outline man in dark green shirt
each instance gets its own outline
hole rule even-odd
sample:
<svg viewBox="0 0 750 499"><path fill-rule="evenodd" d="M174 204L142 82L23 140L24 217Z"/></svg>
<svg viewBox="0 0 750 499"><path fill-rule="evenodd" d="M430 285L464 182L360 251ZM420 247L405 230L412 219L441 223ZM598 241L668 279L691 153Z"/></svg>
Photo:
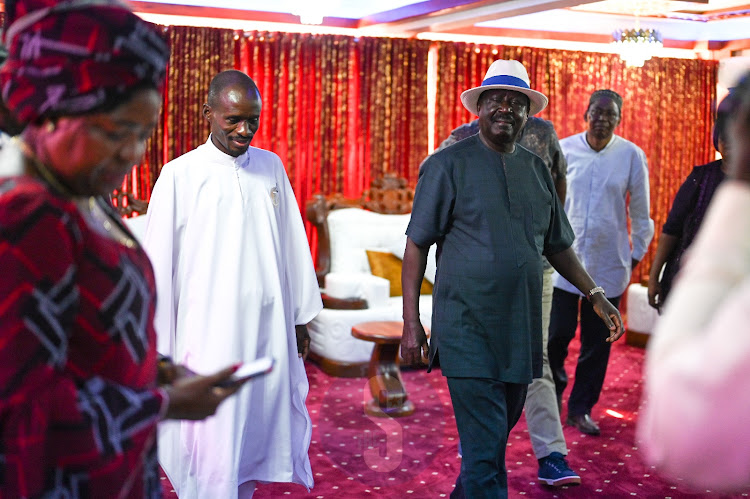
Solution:
<svg viewBox="0 0 750 499"><path fill-rule="evenodd" d="M419 319L418 296L430 244L438 243L438 267L433 296L432 338L429 351L430 363L439 351L442 372L447 377L463 451L462 470L453 497L507 497L507 479L504 461L508 433L521 416L528 384L542 372L541 304L543 257L591 298L594 307L612 332L608 342L622 336L622 321L616 308L612 306L581 265L571 248L574 236L557 197L551 175L542 160L514 142L530 114L536 114L548 104L545 96L529 88L526 70L517 60L493 62L482 85L462 93L463 106L479 116L479 134L432 155L423 165L416 190L403 265L404 330L401 346L405 363L419 363L428 343Z"/></svg>

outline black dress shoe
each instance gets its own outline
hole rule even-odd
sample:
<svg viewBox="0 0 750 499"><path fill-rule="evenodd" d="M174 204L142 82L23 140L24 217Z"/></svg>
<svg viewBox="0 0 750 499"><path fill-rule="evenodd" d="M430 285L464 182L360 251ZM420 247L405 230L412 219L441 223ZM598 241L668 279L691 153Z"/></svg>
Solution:
<svg viewBox="0 0 750 499"><path fill-rule="evenodd" d="M568 415L566 422L567 425L574 426L579 429L582 433L590 435L600 435L600 429L598 425L592 420L589 414L582 414L584 415L572 416Z"/></svg>

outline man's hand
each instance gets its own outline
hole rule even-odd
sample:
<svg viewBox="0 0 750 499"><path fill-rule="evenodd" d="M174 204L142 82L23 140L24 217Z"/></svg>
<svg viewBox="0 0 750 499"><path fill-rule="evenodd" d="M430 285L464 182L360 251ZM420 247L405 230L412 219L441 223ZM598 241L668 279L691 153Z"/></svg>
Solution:
<svg viewBox="0 0 750 499"><path fill-rule="evenodd" d="M423 327L420 321L406 322L405 320L404 324L401 342L401 355L405 365L415 366L416 365L423 365L428 356L428 347L427 338Z"/></svg>
<svg viewBox="0 0 750 499"><path fill-rule="evenodd" d="M306 325L295 325L297 344L298 352L298 356L304 360L307 358L309 352L310 340L310 336L307 329Z"/></svg>
<svg viewBox="0 0 750 499"><path fill-rule="evenodd" d="M622 319L618 309L601 293L596 293L591 297L591 302L594 310L603 321L610 331L610 336L605 340L611 343L619 339L623 333Z"/></svg>
<svg viewBox="0 0 750 499"><path fill-rule="evenodd" d="M661 283L657 280L653 279L649 279L648 286L648 302L650 306L658 310L660 309L661 305L661 296L662 292Z"/></svg>

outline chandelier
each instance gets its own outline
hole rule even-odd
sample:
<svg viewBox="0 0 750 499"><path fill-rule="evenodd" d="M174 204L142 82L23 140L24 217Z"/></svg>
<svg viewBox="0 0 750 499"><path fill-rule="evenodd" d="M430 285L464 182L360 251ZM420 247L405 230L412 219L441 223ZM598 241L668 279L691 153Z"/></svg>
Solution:
<svg viewBox="0 0 750 499"><path fill-rule="evenodd" d="M616 45L621 58L629 67L642 67L644 63L652 57L657 51L663 47L661 35L656 29L645 29L635 28L633 29L616 30L613 34L613 44Z"/></svg>

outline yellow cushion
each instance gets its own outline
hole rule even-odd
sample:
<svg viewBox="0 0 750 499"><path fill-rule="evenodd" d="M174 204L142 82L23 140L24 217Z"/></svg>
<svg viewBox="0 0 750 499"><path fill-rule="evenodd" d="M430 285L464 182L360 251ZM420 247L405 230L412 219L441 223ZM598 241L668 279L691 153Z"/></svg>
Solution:
<svg viewBox="0 0 750 499"><path fill-rule="evenodd" d="M370 250L366 250L367 255L371 271L373 275L387 279L390 283L390 296L402 296L401 278L402 262L396 255L388 252L382 252ZM422 295L432 295L433 286L429 281L423 279L420 291Z"/></svg>

